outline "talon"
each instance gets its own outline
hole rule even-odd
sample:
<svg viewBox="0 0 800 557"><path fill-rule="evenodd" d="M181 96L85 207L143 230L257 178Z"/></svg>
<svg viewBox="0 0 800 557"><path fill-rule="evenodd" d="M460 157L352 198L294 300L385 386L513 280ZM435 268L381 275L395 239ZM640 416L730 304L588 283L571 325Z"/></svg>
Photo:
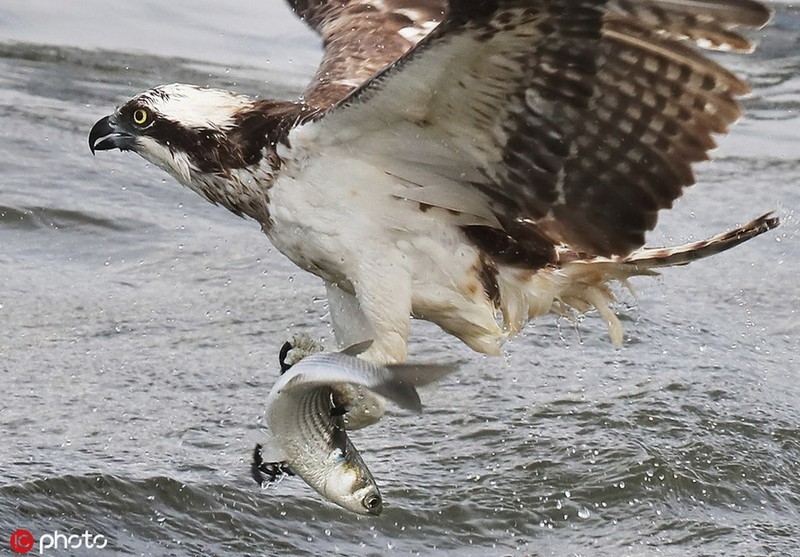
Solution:
<svg viewBox="0 0 800 557"><path fill-rule="evenodd" d="M259 485L263 485L265 480L261 470L261 466L263 465L263 460L260 452L262 447L260 444L256 444L253 453L251 465L251 476Z"/></svg>
<svg viewBox="0 0 800 557"><path fill-rule="evenodd" d="M262 447L260 444L256 444L251 465L251 474L254 480L262 487L278 482L286 476L294 476L295 474L289 465L284 462L264 462L260 452Z"/></svg>
<svg viewBox="0 0 800 557"><path fill-rule="evenodd" d="M292 364L287 363L286 360L289 352L293 347L291 343L287 340L282 346L279 352L280 375L282 375L292 367Z"/></svg>

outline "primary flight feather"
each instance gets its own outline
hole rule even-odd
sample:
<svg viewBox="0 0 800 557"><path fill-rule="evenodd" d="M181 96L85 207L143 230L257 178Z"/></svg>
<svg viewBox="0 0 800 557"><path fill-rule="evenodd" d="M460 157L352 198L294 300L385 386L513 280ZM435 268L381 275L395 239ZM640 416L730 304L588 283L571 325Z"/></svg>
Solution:
<svg viewBox="0 0 800 557"><path fill-rule="evenodd" d="M715 134L725 133L741 112L735 98L749 91L746 83L699 49L746 52L753 47L738 29L764 26L771 14L755 0L502 0L491 1L357 0L293 0L289 4L324 39L325 57L303 98L293 101L254 99L233 93L179 84L162 86L137 95L94 126L88 139L92 150L117 148L136 152L212 202L257 221L275 246L298 266L324 279L336 338L342 346L375 339L364 357L377 362L398 362L406 359L410 316L432 321L479 352L497 354L503 342L537 315L597 309L607 323L612 341L622 342L621 325L609 305L614 300L608 283L720 252L778 225L770 214L704 242L667 249L640 249L660 210L668 208L694 180L692 163L706 159Z"/></svg>

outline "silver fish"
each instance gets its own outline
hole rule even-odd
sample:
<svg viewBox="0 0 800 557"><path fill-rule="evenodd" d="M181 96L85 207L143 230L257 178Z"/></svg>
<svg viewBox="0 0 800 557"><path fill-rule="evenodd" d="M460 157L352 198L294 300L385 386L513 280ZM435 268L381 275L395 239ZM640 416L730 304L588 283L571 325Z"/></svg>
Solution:
<svg viewBox="0 0 800 557"><path fill-rule="evenodd" d="M265 475L274 481L286 475L297 475L329 501L355 513L378 516L383 510L383 500L375 480L347 434L344 416L359 403L359 397L343 397L341 393L362 391L372 396L376 394L386 398L402 408L417 412L421 412L421 403L415 387L427 384L442 377L455 368L448 365L415 365L381 366L371 364L351 355L363 349L367 342L340 353L320 352L310 354L287 369L274 385L267 398L265 415L271 438L264 446L257 447L254 455L253 474L260 482Z"/></svg>
<svg viewBox="0 0 800 557"><path fill-rule="evenodd" d="M348 408L344 416L344 423L346 431L354 431L375 424L383 417L385 410L385 399L360 385L348 384L339 384L331 387L339 404ZM279 353L279 361L281 374L285 373L293 365L309 355L323 351L324 347L305 332L296 333L282 347ZM341 353L352 356L356 356L369 348L372 343L371 339L343 349Z"/></svg>

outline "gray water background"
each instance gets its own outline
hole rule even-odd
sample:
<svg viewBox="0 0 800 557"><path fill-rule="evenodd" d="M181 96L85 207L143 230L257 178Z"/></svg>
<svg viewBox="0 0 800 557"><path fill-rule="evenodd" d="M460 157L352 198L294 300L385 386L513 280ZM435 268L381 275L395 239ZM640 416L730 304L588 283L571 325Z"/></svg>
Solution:
<svg viewBox="0 0 800 557"><path fill-rule="evenodd" d="M698 166L698 182L661 220L648 242L657 246L703 238L773 209L784 219L781 228L720 256L635 282L637 298L621 293L626 342L620 351L609 345L601 321L591 314L577 326L557 317L542 318L509 344L505 359L481 357L426 323L415 323L411 351L416 360L456 360L463 365L455 377L421 394L427 411L419 417L395 411L379 426L352 434L386 497L386 510L380 518L358 518L327 503L299 481L289 479L264 492L249 479L249 452L260 437L262 403L278 372L276 350L292 332L305 331L332 344L321 282L295 268L271 247L257 226L210 205L131 153L89 153L86 137L94 121L140 90L173 80L222 87L255 95L293 98L302 90L319 57L317 39L279 2L59 2L0 2L0 396L0 555L12 554L7 540L14 530L25 527L37 537L54 531L101 534L110 540L105 550L50 551L55 555L321 555L800 555L800 214L800 9L781 3L754 56L723 59L755 85L744 115L709 163Z"/></svg>

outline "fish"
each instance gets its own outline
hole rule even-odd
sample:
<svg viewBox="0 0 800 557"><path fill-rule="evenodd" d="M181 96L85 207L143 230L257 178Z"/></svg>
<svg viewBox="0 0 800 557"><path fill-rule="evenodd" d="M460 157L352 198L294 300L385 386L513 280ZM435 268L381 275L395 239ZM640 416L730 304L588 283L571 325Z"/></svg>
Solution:
<svg viewBox="0 0 800 557"><path fill-rule="evenodd" d="M346 431L354 431L374 424L380 421L385 412L385 399L360 385L348 384L339 384L332 387L335 397L340 404L348 407L349 411L343 415L344 423ZM279 352L280 374L284 373L293 365L307 356L324 350L323 345L304 332L293 334L289 341L284 343ZM357 356L367 350L372 344L371 339L352 345L344 349L342 353L353 356Z"/></svg>
<svg viewBox="0 0 800 557"><path fill-rule="evenodd" d="M377 516L382 513L384 502L377 484L361 455L348 436L345 416L351 412L359 412L362 404L371 404L370 397L383 398L406 410L418 413L423 409L416 388L437 381L456 369L453 364L423 364L377 365L358 358L357 354L367 349L371 342L367 341L340 352L311 351L295 363L285 365L286 345L281 351L282 373L268 394L265 406L265 414L269 437L265 443L256 445L251 468L254 479L263 485L277 482L287 476L297 476L330 502L356 514ZM359 392L368 396L361 398Z"/></svg>

